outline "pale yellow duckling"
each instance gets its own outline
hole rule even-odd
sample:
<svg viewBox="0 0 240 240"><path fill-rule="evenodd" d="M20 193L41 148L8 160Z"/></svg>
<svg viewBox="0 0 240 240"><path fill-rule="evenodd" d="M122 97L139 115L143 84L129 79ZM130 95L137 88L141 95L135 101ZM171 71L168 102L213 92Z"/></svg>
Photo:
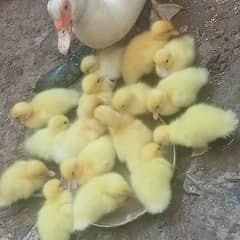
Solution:
<svg viewBox="0 0 240 240"><path fill-rule="evenodd" d="M50 119L47 127L43 129L41 129L34 133L31 137L26 140L25 145L25 149L31 156L35 156L47 161L51 161L53 157L53 148L55 141L56 138L59 133L66 130L69 126L69 121L67 117L63 115L56 115Z"/></svg>
<svg viewBox="0 0 240 240"><path fill-rule="evenodd" d="M105 103L103 104L107 104L111 102L112 96L113 95L112 88L107 82L102 79L98 73L91 73L93 74L89 74L82 80L82 84L83 94L80 98L78 104L77 113L78 117L82 118L85 117L91 117L95 108L99 105Z"/></svg>
<svg viewBox="0 0 240 240"><path fill-rule="evenodd" d="M171 164L161 155L160 146L155 143L150 143L145 145L141 152L141 156L134 166L130 169L131 175L131 184L139 201L140 201L149 213L153 214L162 213L168 206L171 200L172 193L171 192L171 181L173 174L173 169Z"/></svg>
<svg viewBox="0 0 240 240"><path fill-rule="evenodd" d="M156 88L155 87L149 95L148 94L147 105L148 111L153 113L154 119L157 119L159 114L164 116L171 115L177 112L182 108L187 107L192 104L196 101L197 95L200 90L203 86L207 84L209 74L206 68L198 68L192 67L174 73L170 75L166 78L160 81Z"/></svg>
<svg viewBox="0 0 240 240"><path fill-rule="evenodd" d="M154 72L155 65L153 59L155 54L157 50L163 47L171 37L177 35L178 33L172 23L168 21L156 21L152 26L150 30L140 34L131 40L125 51L123 56L122 69L123 79L126 84L132 84L137 82L144 75Z"/></svg>
<svg viewBox="0 0 240 240"><path fill-rule="evenodd" d="M118 159L122 162L127 162L128 167L138 159L139 159L140 152L144 145L153 140L152 139L152 131L140 120L136 118L129 114L122 114L113 110L110 106L100 106L96 108L94 116L102 123L106 125L112 137L115 149L117 153Z"/></svg>
<svg viewBox="0 0 240 240"><path fill-rule="evenodd" d="M20 102L16 104L11 108L10 113L11 118L23 124L27 127L32 128L40 128L44 126L49 120L49 119L55 115L64 114L71 110L73 108L77 106L79 97L79 93L77 91L73 90L57 88L56 89L52 89L44 91L38 94L29 102Z"/></svg>
<svg viewBox="0 0 240 240"><path fill-rule="evenodd" d="M129 113L133 115L139 115L143 114L147 112L147 102L148 96L151 91L152 88L146 84L142 83L138 83L127 86L125 86L117 90L114 95L112 99L112 105L115 110L120 111L124 111Z"/></svg>
<svg viewBox="0 0 240 240"><path fill-rule="evenodd" d="M58 179L54 179L47 182L44 186L43 190L43 194L46 199L45 203L43 205L38 214L37 225L38 232L40 236L41 240L69 240L70 236L73 231L73 201L72 196L70 192L62 188Z"/></svg>
<svg viewBox="0 0 240 240"><path fill-rule="evenodd" d="M53 158L55 162L60 163L68 159L73 158L78 156L82 149L92 141L103 135L106 131L106 127L97 120L93 118L84 118L76 120L66 131L65 131L57 135L54 145L53 150Z"/></svg>
<svg viewBox="0 0 240 240"><path fill-rule="evenodd" d="M174 72L184 69L192 65L195 59L196 54L196 50L194 38L188 35L186 35L169 41L164 47L157 51L154 57L154 61L156 65L156 71L159 77L163 78Z"/></svg>
<svg viewBox="0 0 240 240"><path fill-rule="evenodd" d="M81 185L86 183L92 178L98 175L111 171L114 166L116 158L116 154L111 137L109 135L105 135L89 143L80 153L76 159L70 159L63 162L60 167L61 175L67 180L71 182L73 189L77 187L77 185Z"/></svg>
<svg viewBox="0 0 240 240"><path fill-rule="evenodd" d="M189 108L178 118L174 121L167 125L160 126L155 129L154 134L154 141L160 144L166 145L173 144L181 145L186 147L197 148L207 148L208 144L219 138L223 138L227 137L234 132L237 127L239 122L235 113L230 110L226 111L220 108L212 106L205 104L197 104Z"/></svg>
<svg viewBox="0 0 240 240"><path fill-rule="evenodd" d="M53 172L48 170L48 168L41 161L35 160L29 160L27 161L17 161L4 171L0 179L0 207L8 206L17 201L22 199L26 199L30 197L37 191L41 189L41 188L50 176L54 176L56 174Z"/></svg>
<svg viewBox="0 0 240 240"><path fill-rule="evenodd" d="M74 230L82 230L86 229L90 225L97 222L100 218L112 212L118 208L126 201L130 194L131 190L128 184L119 174L115 173L108 173L102 176L98 176L92 179L78 190L76 197L74 201Z"/></svg>

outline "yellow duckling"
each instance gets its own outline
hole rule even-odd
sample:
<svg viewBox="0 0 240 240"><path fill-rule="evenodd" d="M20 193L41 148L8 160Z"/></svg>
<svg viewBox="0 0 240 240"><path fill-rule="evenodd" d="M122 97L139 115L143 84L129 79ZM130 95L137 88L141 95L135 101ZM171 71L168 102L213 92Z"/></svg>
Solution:
<svg viewBox="0 0 240 240"><path fill-rule="evenodd" d="M112 88L107 82L102 79L98 73L91 73L93 74L89 74L82 80L82 84L83 94L80 98L78 103L77 114L79 118L87 117L91 117L95 108L99 105L105 103L103 104L107 104L111 102L113 91L112 93Z"/></svg>
<svg viewBox="0 0 240 240"><path fill-rule="evenodd" d="M131 184L139 201L140 201L149 213L153 214L162 213L168 206L171 200L171 181L173 174L173 169L170 163L165 159L161 156L160 147L157 143L150 143L145 146L141 152L141 157L131 169Z"/></svg>
<svg viewBox="0 0 240 240"><path fill-rule="evenodd" d="M51 161L53 156L52 155L53 148L54 144L56 138L59 133L66 130L69 126L69 121L67 117L63 115L57 115L53 117L52 117L49 122L47 128L41 129L39 130L26 140L25 145L25 149L30 155L38 157L47 161Z"/></svg>
<svg viewBox="0 0 240 240"><path fill-rule="evenodd" d="M72 182L73 190L78 185L84 184L94 177L101 174L111 171L114 166L116 158L116 154L111 137L109 135L105 135L91 142L80 152L79 156L75 159L71 159L67 160L62 163L60 168L62 176L67 180Z"/></svg>
<svg viewBox="0 0 240 240"><path fill-rule="evenodd" d="M140 152L144 145L151 141L152 141L152 131L141 121L128 114L122 114L115 111L109 106L100 106L96 108L94 116L102 123L106 125L112 137L115 149L117 153L118 159L122 162L127 162L128 167L135 161L139 158Z"/></svg>
<svg viewBox="0 0 240 240"><path fill-rule="evenodd" d="M164 47L157 51L154 57L154 61L156 65L156 71L159 77L161 78L166 77L170 74L177 71L184 69L192 65L195 59L196 54L196 50L194 38L188 35L185 35L185 36L174 39L169 41Z"/></svg>
<svg viewBox="0 0 240 240"><path fill-rule="evenodd" d="M125 180L117 173L107 173L107 174L93 178L85 185L80 188L77 193L74 202L74 230L84 230L90 225L98 221L103 216L112 212L121 206L126 200L129 196L131 191L129 186Z"/></svg>
<svg viewBox="0 0 240 240"><path fill-rule="evenodd" d="M122 69L123 79L126 84L131 84L135 83L144 75L154 72L154 67L155 67L153 59L155 54L157 50L163 47L171 37L176 35L179 33L175 29L172 23L168 21L156 21L152 26L150 30L140 34L131 40L125 51L123 56Z"/></svg>
<svg viewBox="0 0 240 240"><path fill-rule="evenodd" d="M127 86L125 86L117 90L114 95L112 99L112 105L115 110L127 112L133 115L139 115L143 114L147 112L147 102L148 96L151 91L152 88L146 84L142 83L138 83Z"/></svg>
<svg viewBox="0 0 240 240"><path fill-rule="evenodd" d="M46 200L38 214L37 227L41 240L69 240L70 236L73 231L73 200L71 195L68 191L63 189L60 185L59 179L54 179L49 181L44 185L43 192L44 196Z"/></svg>
<svg viewBox="0 0 240 240"><path fill-rule="evenodd" d="M22 199L26 199L30 197L37 191L41 189L41 188L47 180L49 176L51 177L55 175L55 172L49 171L47 167L40 161L36 160L30 160L28 161L18 161L5 170L2 175L0 179L0 207L8 206L17 201Z"/></svg>
<svg viewBox="0 0 240 240"><path fill-rule="evenodd" d="M40 128L44 126L49 120L49 119L55 115L64 114L73 108L77 106L79 97L79 93L77 91L73 90L57 88L58 89L52 89L44 91L38 94L33 98L31 102L20 102L16 104L11 108L10 113L11 118L23 124L27 127L32 128Z"/></svg>
<svg viewBox="0 0 240 240"><path fill-rule="evenodd" d="M79 119L72 124L67 130L57 135L54 145L53 150L53 158L55 162L60 163L68 159L73 158L78 156L82 149L86 146L92 141L103 135L106 131L106 127L97 120L93 118L82 118L84 119Z"/></svg>
<svg viewBox="0 0 240 240"><path fill-rule="evenodd" d="M178 118L172 122L168 125L162 126L157 127L154 132L154 141L160 144L168 145L173 144L181 145L186 147L199 148L207 148L208 144L213 141L219 138L224 138L230 135L237 127L239 122L235 113L229 110L225 111L219 108L205 104L198 104L189 108Z"/></svg>
<svg viewBox="0 0 240 240"><path fill-rule="evenodd" d="M192 67L174 73L170 75L166 78L160 81L156 88L152 90L152 91L148 96L147 105L148 111L153 113L154 119L157 119L159 114L162 115L171 115L177 112L182 108L186 107L194 103L197 97L198 92L203 86L207 84L209 74L206 68L198 68Z"/></svg>

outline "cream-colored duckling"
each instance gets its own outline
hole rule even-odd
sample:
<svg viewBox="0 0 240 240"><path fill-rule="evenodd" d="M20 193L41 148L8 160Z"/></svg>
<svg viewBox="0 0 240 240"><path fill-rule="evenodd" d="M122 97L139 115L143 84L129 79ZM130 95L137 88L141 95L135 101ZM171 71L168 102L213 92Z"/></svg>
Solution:
<svg viewBox="0 0 240 240"><path fill-rule="evenodd" d="M17 161L4 171L0 179L0 207L8 206L17 201L22 199L26 199L30 197L37 191L41 189L41 188L50 176L54 176L56 174L53 172L48 170L48 169L41 161L35 160L29 160L27 161Z"/></svg>
<svg viewBox="0 0 240 240"><path fill-rule="evenodd" d="M90 143L92 141L103 135L106 131L106 127L97 120L93 118L82 118L84 119L79 119L74 122L67 131L65 131L57 135L53 149L53 158L55 162L60 163L68 159L72 158L77 157L84 147Z"/></svg>
<svg viewBox="0 0 240 240"><path fill-rule="evenodd" d="M49 119L55 115L64 114L71 110L73 108L77 106L79 97L79 93L77 91L73 90L57 88L58 89L52 89L44 91L38 94L29 102L20 102L16 104L11 108L10 113L11 118L23 124L27 127L32 128L39 128L44 126L49 120Z"/></svg>
<svg viewBox="0 0 240 240"><path fill-rule="evenodd" d="M176 35L177 33L172 23L168 21L158 21L154 23L149 31L142 33L132 39L127 47L123 56L122 69L123 79L126 84L132 84L137 82L144 75L154 72L155 65L153 59L155 54L157 50L163 47L171 37Z"/></svg>
<svg viewBox="0 0 240 240"><path fill-rule="evenodd" d="M115 110L120 111L124 111L129 113L133 115L138 115L143 114L147 112L147 102L148 96L152 88L146 84L142 83L137 83L127 86L125 86L117 90L114 95L112 99L112 105Z"/></svg>
<svg viewBox="0 0 240 240"><path fill-rule="evenodd" d="M73 201L72 196L70 192L62 188L58 179L54 179L49 181L44 185L43 192L44 196L46 200L39 212L37 222L37 227L41 240L69 240L70 236L73 231Z"/></svg>
<svg viewBox="0 0 240 240"><path fill-rule="evenodd" d="M94 117L107 126L112 137L115 149L117 153L118 159L122 162L126 162L129 168L131 164L139 158L140 152L144 145L153 140L152 139L152 131L140 120L136 118L129 114L124 114L114 111L111 107L107 106L99 106L95 111Z"/></svg>
<svg viewBox="0 0 240 240"><path fill-rule="evenodd" d="M69 121L67 117L63 115L57 115L53 117L49 120L49 122L47 128L41 129L34 133L31 137L26 140L25 145L25 149L31 156L35 156L47 161L51 161L53 157L53 148L55 141L56 138L59 133L66 130L69 126Z"/></svg>
<svg viewBox="0 0 240 240"><path fill-rule="evenodd" d="M187 107L195 102L199 91L203 86L207 84L209 74L206 68L198 68L192 67L174 73L170 75L166 78L160 81L156 88L152 90L148 97L147 104L148 111L153 113L155 119L157 119L159 114L162 115L171 115L177 112L182 108Z"/></svg>
<svg viewBox="0 0 240 240"><path fill-rule="evenodd" d="M164 47L157 51L154 57L154 61L156 65L156 71L159 77L163 78L174 72L184 69L192 65L195 59L196 54L196 50L194 38L188 35L186 35L169 41Z"/></svg>
<svg viewBox="0 0 240 240"><path fill-rule="evenodd" d="M125 48L123 47L114 47L116 46L99 51L97 55L91 55L84 57L80 65L80 68L83 73L87 74L91 73L98 72L101 77L108 83L113 86L115 85L117 81L121 76L122 61L123 55Z"/></svg>
<svg viewBox="0 0 240 240"><path fill-rule="evenodd" d="M104 175L96 177L92 179L85 185L78 190L76 197L74 201L74 230L84 230L90 225L97 222L101 218L107 214L111 213L122 205L126 201L130 194L131 190L128 184L119 174L115 173L109 173Z"/></svg>
<svg viewBox="0 0 240 240"><path fill-rule="evenodd" d="M109 135L105 135L91 142L80 152L79 156L75 159L71 159L67 160L62 163L60 168L62 176L67 180L72 182L73 189L74 187L75 189L77 184L80 185L84 184L94 177L101 174L111 171L114 166L116 158L116 154L111 137Z"/></svg>
<svg viewBox="0 0 240 240"><path fill-rule="evenodd" d="M170 163L161 155L160 146L155 143L150 143L145 145L141 152L141 156L135 165L130 169L131 175L131 184L139 201L140 201L149 213L153 214L162 213L168 206L170 202L172 193L171 192L171 179L173 175L173 169Z"/></svg>
<svg viewBox="0 0 240 240"><path fill-rule="evenodd" d="M104 79L100 77L99 73L91 73L93 74L89 74L82 80L82 84L83 94L80 98L78 104L77 112L77 116L80 118L92 117L94 111L96 107L97 106L101 104L108 104L111 102L112 96L113 95L112 88Z"/></svg>
<svg viewBox="0 0 240 240"><path fill-rule="evenodd" d="M209 143L219 138L223 138L227 137L234 132L237 127L239 122L235 113L230 110L226 111L216 107L205 104L197 104L189 108L178 118L172 122L168 125L162 126L157 127L154 132L154 141L160 144L166 145L173 144L181 145L186 147L199 148L206 148Z"/></svg>

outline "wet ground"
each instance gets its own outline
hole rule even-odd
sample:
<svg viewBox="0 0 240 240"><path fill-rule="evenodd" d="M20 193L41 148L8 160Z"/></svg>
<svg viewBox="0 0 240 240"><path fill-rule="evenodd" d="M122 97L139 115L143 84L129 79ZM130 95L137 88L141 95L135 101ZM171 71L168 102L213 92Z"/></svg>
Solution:
<svg viewBox="0 0 240 240"><path fill-rule="evenodd" d="M239 157L240 153L239 142L239 129L235 137L213 145L209 153L191 160L190 152L178 148L177 170L173 183L173 200L168 210L162 216L146 216L124 227L108 230L92 228L85 232L73 237L73 239L90 240L184 240L240 240L240 183L239 178L240 164ZM0 0L0 7L1 11L0 18L0 89L1 93L0 98L0 172L17 159L25 157L20 147L24 136L23 128L8 119L8 110L15 102L28 97L32 94L32 89L40 74L50 69L63 59L58 52L56 46L56 34L53 29L51 21L47 14L46 7L47 0L37 1L27 0L23 1L11 0ZM183 5L185 10L174 18L174 22L183 29L190 31L197 39L199 50L199 61L202 66L207 66L211 72L211 82L202 95L202 100L212 102L225 108L231 108L240 115L240 23L240 0L175 0L174 2ZM27 201L15 205L9 210L0 212L0 240L6 240L37 239L37 235L31 229L34 224L40 201Z"/></svg>

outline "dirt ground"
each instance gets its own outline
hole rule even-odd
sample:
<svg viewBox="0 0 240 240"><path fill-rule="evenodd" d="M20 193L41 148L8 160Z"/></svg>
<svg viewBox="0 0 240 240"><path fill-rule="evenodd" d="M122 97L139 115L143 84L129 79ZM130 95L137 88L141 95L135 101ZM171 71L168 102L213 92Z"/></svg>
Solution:
<svg viewBox="0 0 240 240"><path fill-rule="evenodd" d="M162 216L146 216L126 226L120 228L107 230L94 228L73 237L73 239L90 240L161 240L240 240L240 187L239 174L240 168L239 157L240 153L239 142L239 130L234 138L217 144L205 155L194 159L190 159L190 152L178 149L177 169L173 184L173 200L170 207ZM1 13L0 18L0 89L1 93L0 98L0 172L17 159L25 157L21 149L24 133L24 128L8 119L8 110L15 102L26 98L32 94L32 90L40 74L52 68L64 58L57 51L57 38L46 9L47 0L36 1L0 0ZM173 21L178 25L188 29L197 39L199 50L199 61L202 66L207 66L211 72L211 81L208 87L202 95L202 100L213 102L220 106L233 109L240 117L240 57L240 0L175 0L174 2L183 5L185 9ZM8 240L37 239L36 233L32 231L40 201L19 202L10 209L0 211L0 240ZM186 172L189 177L185 178Z"/></svg>

